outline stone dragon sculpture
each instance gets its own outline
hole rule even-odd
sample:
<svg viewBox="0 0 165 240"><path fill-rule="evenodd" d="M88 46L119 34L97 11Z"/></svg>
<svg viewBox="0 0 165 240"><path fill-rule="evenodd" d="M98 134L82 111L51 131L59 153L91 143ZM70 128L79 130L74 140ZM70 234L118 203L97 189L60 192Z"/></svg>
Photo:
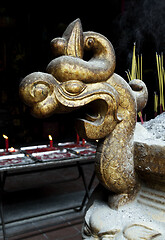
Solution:
<svg viewBox="0 0 165 240"><path fill-rule="evenodd" d="M48 65L46 69L47 73L39 72L32 73L25 77L20 84L20 95L24 102L30 106L32 114L37 117L47 117L55 113L66 113L74 110L77 114L76 127L80 135L88 139L99 139L96 157L96 173L100 182L109 192L109 196L108 203L111 209L117 209L121 206L134 199L139 188L139 184L134 165L134 147L133 138L136 122L137 111L143 110L147 102L148 94L146 86L141 80L135 79L128 83L121 77L114 73L116 62L114 48L107 38L100 34L93 32L83 32L80 20L78 18L68 26L61 38L56 38L51 41L51 47L55 57ZM84 55L89 50L91 58L85 61Z"/></svg>

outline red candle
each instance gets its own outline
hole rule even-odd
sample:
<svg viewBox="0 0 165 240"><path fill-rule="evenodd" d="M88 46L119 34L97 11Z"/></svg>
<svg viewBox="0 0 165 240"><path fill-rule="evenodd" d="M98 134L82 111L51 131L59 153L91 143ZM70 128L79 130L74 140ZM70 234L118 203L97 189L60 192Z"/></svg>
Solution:
<svg viewBox="0 0 165 240"><path fill-rule="evenodd" d="M53 142L52 137L53 136L49 135L50 144L50 148L53 148Z"/></svg>
<svg viewBox="0 0 165 240"><path fill-rule="evenodd" d="M6 152L8 152L9 144L8 137L5 135L2 136L5 138L5 144Z"/></svg>
<svg viewBox="0 0 165 240"><path fill-rule="evenodd" d="M82 146L86 145L85 144L85 139L83 137L82 142Z"/></svg>
<svg viewBox="0 0 165 240"><path fill-rule="evenodd" d="M79 136L77 132L77 139L76 143L79 144Z"/></svg>

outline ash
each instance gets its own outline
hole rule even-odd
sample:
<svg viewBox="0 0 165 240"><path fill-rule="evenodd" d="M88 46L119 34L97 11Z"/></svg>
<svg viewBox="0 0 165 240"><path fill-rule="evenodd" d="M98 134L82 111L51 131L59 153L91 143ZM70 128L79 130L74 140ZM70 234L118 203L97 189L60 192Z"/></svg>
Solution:
<svg viewBox="0 0 165 240"><path fill-rule="evenodd" d="M149 132L153 134L154 136L154 138L159 139L163 141L165 141L165 112L150 120L146 122L144 122L143 127L145 127L148 131Z"/></svg>

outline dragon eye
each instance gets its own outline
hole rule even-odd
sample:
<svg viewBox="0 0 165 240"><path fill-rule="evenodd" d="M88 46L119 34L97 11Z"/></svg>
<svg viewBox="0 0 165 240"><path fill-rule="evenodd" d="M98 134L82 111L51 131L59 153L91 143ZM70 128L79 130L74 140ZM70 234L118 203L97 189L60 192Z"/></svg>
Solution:
<svg viewBox="0 0 165 240"><path fill-rule="evenodd" d="M77 95L81 93L86 87L86 86L83 82L76 80L71 80L69 81L68 81L63 84L63 88L69 95L69 93L72 94Z"/></svg>
<svg viewBox="0 0 165 240"><path fill-rule="evenodd" d="M87 45L88 47L92 47L94 44L94 39L92 38L88 38L87 41Z"/></svg>

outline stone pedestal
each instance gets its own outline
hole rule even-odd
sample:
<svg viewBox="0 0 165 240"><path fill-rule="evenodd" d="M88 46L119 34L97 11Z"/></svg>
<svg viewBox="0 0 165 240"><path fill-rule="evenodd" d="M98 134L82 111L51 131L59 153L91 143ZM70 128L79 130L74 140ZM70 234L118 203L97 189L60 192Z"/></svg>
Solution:
<svg viewBox="0 0 165 240"><path fill-rule="evenodd" d="M108 205L106 197L106 192L97 189L95 193L94 192L95 197L94 201L87 211L85 217L85 222L83 228L83 234L82 232L83 239L99 239L103 240L107 239L120 240L140 240L142 239L147 240L151 239L158 240L165 240L165 192L160 191L152 189L143 185L137 196L135 200L123 206L118 209L111 209ZM98 194L100 198L102 195L102 200L95 196Z"/></svg>
<svg viewBox="0 0 165 240"><path fill-rule="evenodd" d="M134 156L135 168L141 183L140 189L132 203L131 201L117 209L110 208L108 204L108 199L114 198L112 193L110 193L100 185L95 190L89 202L85 216L85 218L82 235L83 239L96 239L131 240L140 240L142 239L147 240L151 239L158 240L165 240L165 184L164 186L165 178L165 142L160 139L155 138L155 134L137 123L134 138Z"/></svg>

